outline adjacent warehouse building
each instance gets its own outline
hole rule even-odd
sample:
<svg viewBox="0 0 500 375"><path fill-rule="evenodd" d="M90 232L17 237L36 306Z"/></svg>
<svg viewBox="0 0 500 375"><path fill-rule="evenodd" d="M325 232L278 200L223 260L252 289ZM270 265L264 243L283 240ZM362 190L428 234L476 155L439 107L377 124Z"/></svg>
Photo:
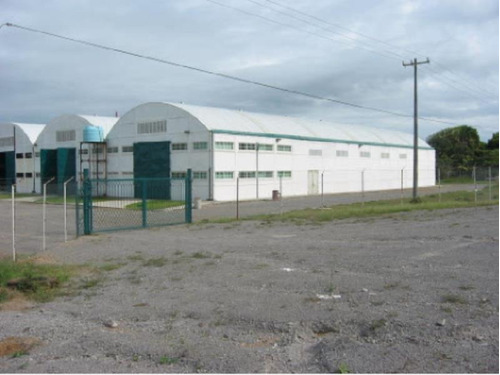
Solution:
<svg viewBox="0 0 500 375"><path fill-rule="evenodd" d="M42 185L53 178L54 184L49 184L49 193L61 193L63 183L71 178L80 182L83 169L90 169L92 178L106 178L106 148L105 137L118 119L117 117L110 117L79 115L61 115L51 120L38 137L36 148L36 157L37 175Z"/></svg>
<svg viewBox="0 0 500 375"><path fill-rule="evenodd" d="M0 190L5 190L15 183L17 192L24 193L30 193L36 191L36 174L35 145L37 138L44 128L44 124L32 124L7 122L9 123L0 123Z"/></svg>
<svg viewBox="0 0 500 375"><path fill-rule="evenodd" d="M112 178L155 177L184 177L187 169L193 170L193 196L211 200L224 201L235 200L239 184L239 199L268 199L278 190L284 197L311 194L393 189L412 186L413 135L397 131L348 125L224 109L160 102L153 102L140 105L125 113L107 135L107 177ZM419 186L431 186L435 184L435 151L423 141L419 139ZM170 198L181 199L182 189L173 189Z"/></svg>

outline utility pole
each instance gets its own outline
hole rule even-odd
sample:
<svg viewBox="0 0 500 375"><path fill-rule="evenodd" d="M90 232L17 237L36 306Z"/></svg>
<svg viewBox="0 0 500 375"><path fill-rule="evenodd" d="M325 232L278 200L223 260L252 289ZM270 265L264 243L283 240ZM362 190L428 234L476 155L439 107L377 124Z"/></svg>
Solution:
<svg viewBox="0 0 500 375"><path fill-rule="evenodd" d="M414 128L413 165L413 201L416 202L418 198L418 141L418 106L417 83L417 66L421 64L425 64L430 63L429 57L424 61L419 61L415 58L414 60L408 63L403 62L404 67L410 66L414 66Z"/></svg>

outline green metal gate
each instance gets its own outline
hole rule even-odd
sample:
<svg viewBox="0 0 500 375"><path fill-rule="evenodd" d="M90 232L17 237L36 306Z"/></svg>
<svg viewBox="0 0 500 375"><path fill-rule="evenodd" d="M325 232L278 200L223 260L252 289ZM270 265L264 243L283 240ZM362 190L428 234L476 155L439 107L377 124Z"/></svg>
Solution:
<svg viewBox="0 0 500 375"><path fill-rule="evenodd" d="M116 179L101 180L88 178L88 171L85 169L83 185L77 197L76 211L77 229L77 235L88 234L99 232L143 228L188 223L192 223L192 175L191 170L187 171L186 178L150 178ZM173 196L176 200L157 198L166 196L165 191Z"/></svg>
<svg viewBox="0 0 500 375"><path fill-rule="evenodd" d="M58 169L58 165L57 163L58 159L57 150L42 149L40 152L40 163L41 181L42 185L44 184L52 178L57 177ZM47 194L52 195L57 194L57 185L52 183L47 185Z"/></svg>
<svg viewBox="0 0 500 375"><path fill-rule="evenodd" d="M0 190L9 191L12 184L15 184L16 171L15 170L15 151L10 151L8 152L4 152L0 153Z"/></svg>
<svg viewBox="0 0 500 375"><path fill-rule="evenodd" d="M170 142L166 141L167 142L148 142L134 143L133 148L133 164L134 178L138 179L163 178L170 178ZM164 189L154 189L149 188L146 192L148 199L171 199L171 190L167 185ZM134 195L137 199L143 196L144 192L142 188L135 190Z"/></svg>
<svg viewBox="0 0 500 375"><path fill-rule="evenodd" d="M63 195L63 183L72 177L76 177L76 148L57 148L57 177L56 179L58 188L58 195ZM70 187L70 191L68 191L68 194L73 195L75 192L73 187L76 185L72 184Z"/></svg>

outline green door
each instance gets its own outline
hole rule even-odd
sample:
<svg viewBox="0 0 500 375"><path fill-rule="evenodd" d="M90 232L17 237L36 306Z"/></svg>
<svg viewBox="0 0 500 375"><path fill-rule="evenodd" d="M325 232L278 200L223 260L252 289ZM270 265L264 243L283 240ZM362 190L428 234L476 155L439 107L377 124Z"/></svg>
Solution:
<svg viewBox="0 0 500 375"><path fill-rule="evenodd" d="M64 182L72 177L76 177L76 148L57 148L57 178L58 194L61 195L63 194L63 188ZM68 191L68 194L72 195L75 191ZM76 184L70 184L68 185L74 187Z"/></svg>
<svg viewBox="0 0 500 375"><path fill-rule="evenodd" d="M170 182L166 179L170 177L170 142L144 142L142 143L134 143L133 147L134 169L134 178L164 178L163 182L150 182L146 190L148 199L171 199ZM142 197L143 193L143 187L136 184L135 189L135 197Z"/></svg>
<svg viewBox="0 0 500 375"><path fill-rule="evenodd" d="M40 162L41 180L42 186L53 177L56 177L57 181L57 171L58 167L57 160L57 150L42 149L40 152ZM47 194L57 194L57 185L54 180L54 183L50 183L47 187Z"/></svg>
<svg viewBox="0 0 500 375"><path fill-rule="evenodd" d="M0 190L6 190L10 191L10 187L15 181L15 174L16 176L15 167L15 151L10 151L8 152L4 152L0 153Z"/></svg>

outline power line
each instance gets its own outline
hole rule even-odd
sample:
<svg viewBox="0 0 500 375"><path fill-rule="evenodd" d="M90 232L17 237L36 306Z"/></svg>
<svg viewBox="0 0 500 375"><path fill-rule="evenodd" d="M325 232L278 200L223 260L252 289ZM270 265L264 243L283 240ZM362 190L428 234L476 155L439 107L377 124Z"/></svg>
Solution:
<svg viewBox="0 0 500 375"><path fill-rule="evenodd" d="M254 17L259 18L278 25L287 27L292 29L296 31L300 31L317 37L331 41L338 42L349 46L353 46L353 43L340 39L334 39L330 37L307 30L299 28L293 25L287 24L264 16L250 12L246 10L229 5L213 0L205 0L216 5L226 8ZM356 46L375 54L386 58L395 59L395 57L374 50L369 48ZM344 38L349 39L354 39L352 38L348 38L339 33L333 33L339 35Z"/></svg>
<svg viewBox="0 0 500 375"><path fill-rule="evenodd" d="M270 3L282 8L293 12L322 23L348 32L369 40L379 43L397 50L404 51L420 57L425 57L424 54L401 47L350 29L338 24L327 21L315 16L306 13L289 6L284 5L272 0L264 0ZM455 82L455 85L449 85L457 90L467 92L470 97L470 93L466 90L474 91L479 95L497 96L497 93L494 94L488 91L484 90L484 88L479 89L471 86L471 85L476 86L477 84L458 74L441 64L435 62L433 63L442 69L442 70L461 79L458 81L448 77L444 78ZM282 14L286 14L252 0L245 0ZM396 52L384 50L389 54L404 58L402 55ZM330 30L314 25L317 27L328 31ZM436 75L440 73L433 69L432 69ZM462 81L469 81L468 84ZM354 40L354 38L348 38ZM455 86L458 85L463 87Z"/></svg>
<svg viewBox="0 0 500 375"><path fill-rule="evenodd" d="M12 27L35 33L37 33L64 40L100 49L127 55L152 61L211 75L253 85L310 98L343 105L351 107L401 117L410 118L413 116L406 114L348 102L340 100L321 96L296 90L283 88L276 86L251 80L216 72L201 68L175 62L124 50L78 39L68 37L36 29L10 23L5 23L6 26ZM432 122L455 125L457 124L448 121L419 117L419 119Z"/></svg>

